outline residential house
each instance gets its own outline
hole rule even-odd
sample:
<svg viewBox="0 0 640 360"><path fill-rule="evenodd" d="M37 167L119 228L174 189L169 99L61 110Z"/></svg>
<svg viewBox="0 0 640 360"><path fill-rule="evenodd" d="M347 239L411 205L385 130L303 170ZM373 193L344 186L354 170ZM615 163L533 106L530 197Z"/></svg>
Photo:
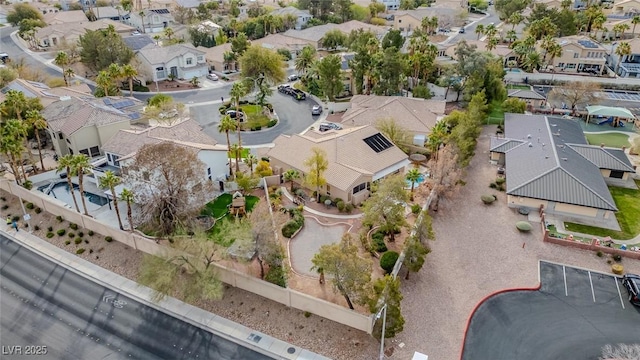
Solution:
<svg viewBox="0 0 640 360"><path fill-rule="evenodd" d="M58 101L63 97L80 97L91 96L92 92L88 85L79 81L72 81L71 85L67 87L61 87L51 88L47 85L43 83L21 79L18 78L8 84L0 90L0 103L4 101L6 94L9 90L14 90L22 92L26 98L39 98L44 108L54 102Z"/></svg>
<svg viewBox="0 0 640 360"><path fill-rule="evenodd" d="M199 0L174 0L176 7L180 7L188 9L196 9L202 2Z"/></svg>
<svg viewBox="0 0 640 360"><path fill-rule="evenodd" d="M144 145L157 144L164 142L171 142L196 151L198 157L205 165L205 172L201 175L211 181L218 181L222 191L223 183L227 179L228 165L227 146L220 144L216 144L215 140L204 133L199 125L194 120L188 119L176 124L170 125L156 125L144 128L129 128L121 129L104 144L103 148L106 158L105 169L115 168L119 170L127 166L133 159L135 155ZM100 167L93 172L98 178L102 176L104 172Z"/></svg>
<svg viewBox="0 0 640 360"><path fill-rule="evenodd" d="M541 108L545 105L547 100L545 96L537 92L530 89L529 90L519 89L508 89L508 98L516 98L525 101L527 105L528 110L531 111L535 108Z"/></svg>
<svg viewBox="0 0 640 360"><path fill-rule="evenodd" d="M562 55L553 59L553 63L549 64L558 72L572 73L591 72L600 75L604 72L606 61L606 50L602 45L586 36L578 36L572 36L562 37L557 40L562 49ZM542 49L539 41L536 46L541 53L545 53Z"/></svg>
<svg viewBox="0 0 640 360"><path fill-rule="evenodd" d="M196 49L205 53L205 59L209 69L225 73L235 72L239 71L239 63L237 60L229 61L225 61L225 53L231 53L231 43L227 43L209 48L200 46Z"/></svg>
<svg viewBox="0 0 640 360"><path fill-rule="evenodd" d="M125 11L121 8L119 9L113 6L103 6L101 7L96 7L92 9L93 12L97 19L109 19L114 21L118 21L122 22L129 19L130 13Z"/></svg>
<svg viewBox="0 0 640 360"><path fill-rule="evenodd" d="M606 185L617 185L634 186L631 176L635 171L623 150L588 145L580 125L577 121L539 115L505 114L505 133L503 138L492 138L490 152L492 162L505 166L507 202L510 207L537 210L542 206L545 212L564 220L614 228L618 225L614 214L618 209Z"/></svg>
<svg viewBox="0 0 640 360"><path fill-rule="evenodd" d="M302 30L296 30L292 29L285 32L284 35L293 38L307 41L317 49L322 47L321 42L326 33L332 30L336 29L347 35L351 34L351 31L360 29L369 30L375 33L381 38L386 32L386 28L364 23L356 20L352 20L341 24L336 24L330 23L322 25L310 27Z"/></svg>
<svg viewBox="0 0 640 360"><path fill-rule="evenodd" d="M487 50L487 44L485 41L475 40L466 40L466 43L471 46L475 46L478 51L487 51L495 56L503 59L503 63L504 67L508 67L509 61L516 61L517 57L516 53L508 46L504 45L498 45L494 48L490 50ZM444 52L444 55L449 58L455 60L456 58L456 52L459 42L457 43L453 43L448 46Z"/></svg>
<svg viewBox="0 0 640 360"><path fill-rule="evenodd" d="M620 43L619 41L613 44L611 53L607 57L607 63L609 67L615 71L618 76L629 78L640 78L640 37L625 42L628 42L632 51L630 55L623 55L619 64L620 56L616 54L616 50Z"/></svg>
<svg viewBox="0 0 640 360"><path fill-rule="evenodd" d="M625 0L617 2L613 3L612 15L623 15L628 17L632 17L634 15L640 15L640 0Z"/></svg>
<svg viewBox="0 0 640 360"><path fill-rule="evenodd" d="M87 22L88 18L83 10L75 10L71 11L59 11L47 13L43 15L44 22L48 25L56 25L70 23L76 23Z"/></svg>
<svg viewBox="0 0 640 360"><path fill-rule="evenodd" d="M631 17L627 17L621 18L614 17L606 19L608 20L603 24L603 28L608 31L599 31L597 35L598 38L611 39L624 39L631 36L633 26L632 22L633 18ZM621 32L615 33L613 29L623 25L626 25L630 28L622 33Z"/></svg>
<svg viewBox="0 0 640 360"><path fill-rule="evenodd" d="M35 38L39 46L46 48L54 48L64 43L71 44L77 42L81 36L85 34L87 30L106 30L111 24L115 29L116 33L123 35L130 33L136 29L122 23L111 20L104 19L92 22L86 20L82 22L72 23L66 23L48 26L37 30Z"/></svg>
<svg viewBox="0 0 640 360"><path fill-rule="evenodd" d="M443 28L449 28L453 26L458 26L463 24L460 15L463 9L457 8L452 8L444 6L434 6L425 8L423 7L412 10L402 10L394 13L393 28L408 33L416 29L421 27L422 20L427 17L438 17L438 27Z"/></svg>
<svg viewBox="0 0 640 360"><path fill-rule="evenodd" d="M45 107L42 113L48 124L48 132L52 140L56 154L60 156L83 153L92 158L103 154L102 146L120 130L129 128L131 123L141 118L140 112L126 110L130 108L140 108L142 103L138 100L130 98L116 97L95 98L90 96L80 98L67 96Z"/></svg>
<svg viewBox="0 0 640 360"><path fill-rule="evenodd" d="M158 45L156 41L146 34L136 34L138 35L124 36L122 38L127 47L128 47L135 53L142 49L146 47L153 47Z"/></svg>
<svg viewBox="0 0 640 360"><path fill-rule="evenodd" d="M444 116L446 103L441 101L395 96L355 95L350 102L351 107L341 116L340 123L347 126L358 126L371 125L375 126L378 121L388 119L392 119L400 126L413 134L414 145L423 146L433 127Z"/></svg>
<svg viewBox="0 0 640 360"><path fill-rule="evenodd" d="M399 9L400 7L400 0L383 0L381 1L385 6L387 11L394 11Z"/></svg>
<svg viewBox="0 0 640 360"><path fill-rule="evenodd" d="M130 25L134 27L139 31L145 33L157 33L162 31L174 22L174 20L169 9L165 8L161 8L159 9L145 9L141 12L132 12L128 21Z"/></svg>
<svg viewBox="0 0 640 360"><path fill-rule="evenodd" d="M262 47L274 50L283 49L288 50L291 54L294 60L300 52L305 46L313 43L313 42L296 38L291 37L281 34L271 34L265 37L251 41L252 44L260 44Z"/></svg>
<svg viewBox="0 0 640 360"><path fill-rule="evenodd" d="M208 69L205 57L205 52L199 50L190 45L184 44L177 44L168 46L147 46L138 51L136 55L141 62L142 66L146 68L148 74L152 74L154 81L169 79L173 77L179 79L186 79L190 80L194 77L200 77L208 75Z"/></svg>
<svg viewBox="0 0 640 360"><path fill-rule="evenodd" d="M296 18L296 22L295 27L296 29L300 29L306 26L309 20L311 20L313 17L308 10L301 10L297 8L292 6L288 6L288 7L276 9L271 12L272 15L284 17L287 16L291 16Z"/></svg>
<svg viewBox="0 0 640 360"><path fill-rule="evenodd" d="M560 10L563 8L562 5L562 0L538 0L534 3L544 4L548 9L553 9ZM587 1L577 0L573 0L571 3L570 8L576 10L583 9L587 7Z"/></svg>
<svg viewBox="0 0 640 360"><path fill-rule="evenodd" d="M321 194L335 198L340 198L347 203L360 204L369 197L371 183L393 174L403 173L409 163L408 156L392 143L373 126L360 126L341 130L333 130L322 133L312 130L303 134L281 135L274 140L274 147L268 150L266 154L270 159L271 166L276 174L281 174L290 169L295 169L304 177L310 170L303 164L312 154L312 149L317 148L322 149L325 153L329 168L323 173L327 183L319 189Z"/></svg>

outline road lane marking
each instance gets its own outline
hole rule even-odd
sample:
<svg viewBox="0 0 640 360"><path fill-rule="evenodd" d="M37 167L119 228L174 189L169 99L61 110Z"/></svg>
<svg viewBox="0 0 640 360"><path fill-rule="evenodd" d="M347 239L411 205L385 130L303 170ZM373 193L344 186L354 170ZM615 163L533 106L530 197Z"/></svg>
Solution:
<svg viewBox="0 0 640 360"><path fill-rule="evenodd" d="M619 286L618 282L616 277L613 277L619 296L621 303L623 309L625 309L624 303Z"/></svg>
<svg viewBox="0 0 640 360"><path fill-rule="evenodd" d="M563 270L564 284L565 292L565 296L568 296L567 284L566 277L566 269L564 265L563 266Z"/></svg>
<svg viewBox="0 0 640 360"><path fill-rule="evenodd" d="M592 280L591 273L589 270L588 275L589 273L589 277L591 289L593 300L595 302L596 302L594 290Z"/></svg>

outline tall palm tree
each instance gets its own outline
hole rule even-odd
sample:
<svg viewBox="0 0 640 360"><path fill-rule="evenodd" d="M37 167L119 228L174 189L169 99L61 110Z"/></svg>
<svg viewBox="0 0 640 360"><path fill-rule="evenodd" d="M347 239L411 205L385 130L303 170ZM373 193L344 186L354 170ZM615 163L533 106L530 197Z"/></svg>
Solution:
<svg viewBox="0 0 640 360"><path fill-rule="evenodd" d="M128 80L130 96L132 97L133 95L133 81L134 77L138 75L138 73L136 69L131 65L129 64L125 64L127 65L122 66L121 71L122 76Z"/></svg>
<svg viewBox="0 0 640 360"><path fill-rule="evenodd" d="M86 200L84 195L84 175L90 171L91 165L88 157L84 154L78 154L72 156L72 166L74 167L75 171L74 171L78 178L79 189L84 210L85 215L89 216L88 210L86 204Z"/></svg>
<svg viewBox="0 0 640 360"><path fill-rule="evenodd" d="M232 85L232 87L230 91L231 101L234 102L236 110L236 128L238 140L238 144L240 151L236 152L236 158L235 156L236 164L236 172L240 171L239 170L239 162L242 151L242 145L241 132L242 128L240 123L242 119L239 114L240 114L240 101L247 93L247 87L241 82L237 82Z"/></svg>
<svg viewBox="0 0 640 360"><path fill-rule="evenodd" d="M295 58L295 70L300 73L306 74L307 70L313 62L316 56L316 49L310 45L306 45L301 51L299 55Z"/></svg>
<svg viewBox="0 0 640 360"><path fill-rule="evenodd" d="M477 34L477 40L479 40L481 35L484 34L485 29L483 24L478 24L475 29L475 33Z"/></svg>
<svg viewBox="0 0 640 360"><path fill-rule="evenodd" d="M236 131L236 121L232 120L229 115L222 116L222 118L218 126L218 131L221 133L225 132L228 147L229 161L229 172L230 176L233 176L233 170L230 157L231 153L231 145L229 135L229 131Z"/></svg>
<svg viewBox="0 0 640 360"><path fill-rule="evenodd" d="M134 195L132 191L128 189L124 188L121 192L120 197L120 199L126 202L127 206L127 216L130 228L130 231L133 231L134 229L132 214L132 210L131 205L134 201Z"/></svg>
<svg viewBox="0 0 640 360"><path fill-rule="evenodd" d="M437 161L438 151L440 147L445 141L448 134L448 129L446 123L443 121L438 121L432 129L428 141L427 146L431 155L434 156L435 161Z"/></svg>
<svg viewBox="0 0 640 360"><path fill-rule="evenodd" d="M0 149L2 153L6 154L9 159L9 163L16 180L18 184L23 183L21 177L26 181L26 174L22 160L22 156L24 149L24 144L21 137L22 131L22 122L16 119L10 119L3 123L1 128ZM22 175L21 175L19 171L18 167L22 167Z"/></svg>
<svg viewBox="0 0 640 360"><path fill-rule="evenodd" d="M524 21L524 17L521 13L517 12L515 12L511 14L508 19L508 23L512 25L512 29L511 30L515 31L515 27Z"/></svg>
<svg viewBox="0 0 640 360"><path fill-rule="evenodd" d="M415 168L411 168L405 175L406 180L411 182L411 197L413 197L413 195L415 184L419 181L422 174L420 174L419 170Z"/></svg>
<svg viewBox="0 0 640 360"><path fill-rule="evenodd" d="M242 149L240 145L234 142L231 146L231 151L233 155L235 160L235 165L236 173L237 175L240 171L239 164L239 158L241 157Z"/></svg>
<svg viewBox="0 0 640 360"><path fill-rule="evenodd" d="M619 57L618 58L615 71L616 75L618 73L619 67L622 61L624 56L628 56L631 55L631 48L629 43L627 42L619 42L615 50L615 54Z"/></svg>
<svg viewBox="0 0 640 360"><path fill-rule="evenodd" d="M535 52L531 52L526 55L526 56L522 62L522 67L528 72L533 72L533 70L535 70L539 69L542 63L542 60L539 53Z"/></svg>
<svg viewBox="0 0 640 360"><path fill-rule="evenodd" d="M107 71L113 82L117 83L116 84L116 86L122 77L122 70L121 66L115 63L111 63L107 69Z"/></svg>
<svg viewBox="0 0 640 360"><path fill-rule="evenodd" d="M74 158L72 154L68 154L58 159L58 166L55 172L65 171L67 175L66 177L67 179L69 190L72 196L77 213L80 212L74 189L73 184L71 179L75 172Z"/></svg>
<svg viewBox="0 0 640 360"><path fill-rule="evenodd" d="M250 173L253 174L253 170L254 166L258 163L258 158L254 155L250 153L249 153L245 159L244 158L244 162L250 167Z"/></svg>
<svg viewBox="0 0 640 360"><path fill-rule="evenodd" d="M297 170L293 169L288 169L283 175L284 180L290 182L290 190L293 194L293 184L294 180L300 178L300 174Z"/></svg>
<svg viewBox="0 0 640 360"><path fill-rule="evenodd" d="M146 15L144 11L140 11L138 14L141 18L141 22L143 29L143 33L146 33L145 25L144 23L145 19L145 15Z"/></svg>
<svg viewBox="0 0 640 360"><path fill-rule="evenodd" d="M490 52L491 50L495 49L497 45L499 42L499 38L495 36L491 36L488 40L487 38L486 50Z"/></svg>
<svg viewBox="0 0 640 360"><path fill-rule="evenodd" d="M636 27L639 23L640 25L640 15L634 15L631 21L632 26L633 24L632 31L632 38L635 38L635 33Z"/></svg>
<svg viewBox="0 0 640 360"><path fill-rule="evenodd" d="M26 120L30 127L33 128L35 134L38 147L39 157L41 165L41 168L44 172L45 168L43 162L42 151L41 153L40 130L47 129L47 122L38 110L32 109L34 110L28 110L26 114Z"/></svg>
<svg viewBox="0 0 640 360"><path fill-rule="evenodd" d="M104 176L100 177L99 182L100 187L109 188L113 199L114 205L118 220L119 227L122 231L123 225L121 219L120 212L118 206L118 197L116 196L115 187L121 183L121 179L117 176L110 170L105 172Z"/></svg>
<svg viewBox="0 0 640 360"><path fill-rule="evenodd" d="M55 60L54 58L54 63L62 69L63 78L66 85L68 87L68 83L65 71L65 65L66 67L69 63L69 58L66 52L62 51L61 51L56 54Z"/></svg>
<svg viewBox="0 0 640 360"><path fill-rule="evenodd" d="M555 58L557 57L561 57L563 51L562 46L557 43L556 43L548 49L549 60L548 64L553 64Z"/></svg>
<svg viewBox="0 0 640 360"><path fill-rule="evenodd" d="M22 121L22 115L23 111L27 108L28 102L23 92L11 89L5 95L5 99L2 103L3 111L9 117L13 118L13 114L18 120Z"/></svg>
<svg viewBox="0 0 640 360"><path fill-rule="evenodd" d="M69 85L70 81L75 75L75 71L71 68L67 68L64 72L65 80L65 84L66 82L67 86Z"/></svg>
<svg viewBox="0 0 640 360"><path fill-rule="evenodd" d="M103 89L105 97L109 96L109 88L112 84L112 79L107 71L100 71L96 79L96 84Z"/></svg>

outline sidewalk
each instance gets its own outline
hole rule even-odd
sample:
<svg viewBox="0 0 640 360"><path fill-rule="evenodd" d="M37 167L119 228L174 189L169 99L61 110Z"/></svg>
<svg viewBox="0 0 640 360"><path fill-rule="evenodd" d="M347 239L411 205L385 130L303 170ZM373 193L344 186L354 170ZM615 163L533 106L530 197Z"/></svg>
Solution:
<svg viewBox="0 0 640 360"><path fill-rule="evenodd" d="M253 350L278 359L303 360L328 360L328 358L279 340L188 304L174 298L168 297L157 303L150 301L154 291L135 282L104 269L85 260L75 256L35 236L24 230L17 232L12 229L8 229L5 225L0 228L0 232L16 242L53 262L58 264L96 283L114 290L134 299L143 304L222 337L233 341L243 346ZM259 343L249 342L248 339L256 336L262 337Z"/></svg>

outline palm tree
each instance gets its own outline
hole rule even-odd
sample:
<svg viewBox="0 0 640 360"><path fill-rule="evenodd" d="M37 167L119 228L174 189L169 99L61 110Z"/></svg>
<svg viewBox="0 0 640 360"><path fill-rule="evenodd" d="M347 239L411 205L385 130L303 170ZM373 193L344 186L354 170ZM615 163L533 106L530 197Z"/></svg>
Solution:
<svg viewBox="0 0 640 360"><path fill-rule="evenodd" d="M131 65L129 64L125 64L121 69L121 75L128 80L130 96L132 97L133 95L133 81L134 77L138 75L138 73L136 69Z"/></svg>
<svg viewBox="0 0 640 360"><path fill-rule="evenodd" d="M88 156L84 154L77 154L72 157L72 164L75 173L78 177L79 189L84 210L85 215L89 216L88 209L87 209L85 196L83 196L84 192L84 175L90 170L91 166Z"/></svg>
<svg viewBox="0 0 640 360"><path fill-rule="evenodd" d="M258 160L256 156L250 153L249 153L245 159L244 158L244 162L250 167L250 173L253 173L253 168L258 162Z"/></svg>
<svg viewBox="0 0 640 360"><path fill-rule="evenodd" d="M631 21L632 26L633 24L632 31L632 38L635 38L635 30L637 25L640 24L640 15L634 15Z"/></svg>
<svg viewBox="0 0 640 360"><path fill-rule="evenodd" d="M229 131L236 131L236 121L232 120L229 115L222 116L222 118L218 126L218 130L221 134L223 131L226 135L229 157L229 172L230 176L233 176L233 171L230 157L231 153L231 145L229 135Z"/></svg>
<svg viewBox="0 0 640 360"><path fill-rule="evenodd" d="M432 129L428 141L427 146L429 149L430 155L434 156L436 162L437 162L438 152L441 146L445 141L448 134L448 129L446 123L443 121L438 121Z"/></svg>
<svg viewBox="0 0 640 360"><path fill-rule="evenodd" d="M159 41L161 38L161 36L156 34L156 35L153 36L154 41L155 39L156 45L159 45Z"/></svg>
<svg viewBox="0 0 640 360"><path fill-rule="evenodd" d="M563 51L562 46L557 43L556 43L548 49L548 55L550 56L548 64L553 64L553 62L556 57L561 57Z"/></svg>
<svg viewBox="0 0 640 360"><path fill-rule="evenodd" d="M487 51L491 52L490 51L496 48L496 47L499 42L499 41L498 37L494 36L491 36L488 40L486 46Z"/></svg>
<svg viewBox="0 0 640 360"><path fill-rule="evenodd" d="M544 50L544 53L542 61L544 63L546 62L546 58L549 53L549 51L553 48L558 44L553 36L549 35L547 35L542 39L540 47Z"/></svg>
<svg viewBox="0 0 640 360"><path fill-rule="evenodd" d="M109 75L116 84L122 76L122 68L116 63L111 63L107 69L107 71Z"/></svg>
<svg viewBox="0 0 640 360"><path fill-rule="evenodd" d="M230 70L232 69L231 64L235 62L236 60L236 54L230 51L226 51L228 52L224 52L223 56L223 60L225 67L226 70Z"/></svg>
<svg viewBox="0 0 640 360"><path fill-rule="evenodd" d="M241 132L242 128L240 123L242 119L240 115L240 102L241 98L247 94L247 87L244 86L242 82L237 82L232 85L232 87L230 91L231 101L235 103L236 113L236 127L238 139L238 144L240 151L236 152L236 158L235 156L236 164L236 172L240 171L239 170L239 162L242 151L242 145Z"/></svg>
<svg viewBox="0 0 640 360"><path fill-rule="evenodd" d="M33 128L35 134L38 147L39 157L41 165L41 168L44 172L45 168L43 163L43 159L41 151L40 130L47 129L47 122L38 110L32 109L34 110L28 110L26 114L26 120L29 125Z"/></svg>
<svg viewBox="0 0 640 360"><path fill-rule="evenodd" d="M509 72L510 71L515 67L517 66L517 62L513 60L511 60L507 62L507 67L509 68Z"/></svg>
<svg viewBox="0 0 640 360"><path fill-rule="evenodd" d="M411 196L413 199L413 195L415 183L419 181L422 174L420 174L419 170L414 168L412 168L405 174L405 178L406 180L411 182Z"/></svg>
<svg viewBox="0 0 640 360"><path fill-rule="evenodd" d="M123 225L121 219L120 212L118 206L118 199L115 191L115 187L121 183L121 179L117 176L110 170L105 172L104 176L100 177L99 182L100 187L109 188L113 199L114 205L118 220L119 226L122 231Z"/></svg>
<svg viewBox="0 0 640 360"><path fill-rule="evenodd" d="M1 131L0 151L5 154L6 154L9 159L9 163L15 176L16 181L18 184L22 183L21 176L18 167L21 166L22 170L22 175L26 182L26 174L22 160L22 156L24 149L24 144L22 140L22 122L16 119L11 119L6 121L0 129Z"/></svg>
<svg viewBox="0 0 640 360"><path fill-rule="evenodd" d="M74 158L72 154L68 154L58 159L58 166L55 172L66 171L67 176L66 176L68 184L69 190L73 198L74 204L77 212L80 212L74 189L73 184L71 179L75 172Z"/></svg>
<svg viewBox="0 0 640 360"><path fill-rule="evenodd" d="M508 23L512 25L512 29L511 30L515 31L515 27L521 23L524 19L523 15L521 13L515 12L511 14L508 19Z"/></svg>
<svg viewBox="0 0 640 360"><path fill-rule="evenodd" d="M120 199L126 202L127 206L127 216L130 228L130 231L133 231L134 229L132 214L132 209L131 204L133 203L134 199L134 195L132 191L128 189L125 188L121 190Z"/></svg>
<svg viewBox="0 0 640 360"><path fill-rule="evenodd" d="M294 180L300 178L300 174L297 170L293 169L288 169L283 175L284 180L290 182L290 190L292 194L293 192L293 184Z"/></svg>
<svg viewBox="0 0 640 360"><path fill-rule="evenodd" d="M11 117L15 114L16 118L22 122L22 113L28 106L28 102L23 92L11 89L5 95L5 99L2 103L3 110L7 116Z"/></svg>
<svg viewBox="0 0 640 360"><path fill-rule="evenodd" d="M107 71L100 71L96 79L96 84L103 89L105 97L109 96L109 88L112 84L112 79Z"/></svg>
<svg viewBox="0 0 640 360"><path fill-rule="evenodd" d="M485 29L483 24L478 24L475 29L475 33L477 34L477 40L479 40L481 35L484 33Z"/></svg>
<svg viewBox="0 0 640 360"><path fill-rule="evenodd" d="M539 69L542 63L542 60L539 53L535 52L531 52L527 54L522 63L522 67L528 72L533 72L533 70L535 70Z"/></svg>
<svg viewBox="0 0 640 360"><path fill-rule="evenodd" d="M236 176L240 171L239 166L239 158L241 157L242 149L240 145L234 142L231 146L231 151L234 157L235 161Z"/></svg>
<svg viewBox="0 0 640 360"><path fill-rule="evenodd" d="M68 82L70 82L70 78L71 79L75 76L75 72L72 68L68 68L64 71L65 81L68 87Z"/></svg>
<svg viewBox="0 0 640 360"><path fill-rule="evenodd" d="M146 14L145 13L144 11L140 11L138 15L141 17L141 22L143 29L142 29L144 34L145 33L146 33L145 25L144 23L145 19L144 19Z"/></svg>
<svg viewBox="0 0 640 360"><path fill-rule="evenodd" d="M175 34L173 29L169 27L168 27L164 29L164 34L167 38L167 39L171 40L172 36Z"/></svg>
<svg viewBox="0 0 640 360"><path fill-rule="evenodd" d="M617 46L615 50L615 54L618 55L618 58L615 71L617 75L619 68L624 56L628 56L631 55L631 48L629 43L627 42L620 42Z"/></svg>
<svg viewBox="0 0 640 360"><path fill-rule="evenodd" d="M59 52L58 52L54 60L54 64L55 64L61 68L65 84L68 86L68 83L66 75L65 68L69 63L69 58L66 52L62 51L61 51Z"/></svg>
<svg viewBox="0 0 640 360"><path fill-rule="evenodd" d="M297 72L305 74L313 62L316 56L316 49L310 45L306 45L301 51L299 55L295 58L295 68Z"/></svg>
<svg viewBox="0 0 640 360"><path fill-rule="evenodd" d="M517 35L515 30L509 30L506 35L506 38L509 43L513 43L517 38Z"/></svg>

